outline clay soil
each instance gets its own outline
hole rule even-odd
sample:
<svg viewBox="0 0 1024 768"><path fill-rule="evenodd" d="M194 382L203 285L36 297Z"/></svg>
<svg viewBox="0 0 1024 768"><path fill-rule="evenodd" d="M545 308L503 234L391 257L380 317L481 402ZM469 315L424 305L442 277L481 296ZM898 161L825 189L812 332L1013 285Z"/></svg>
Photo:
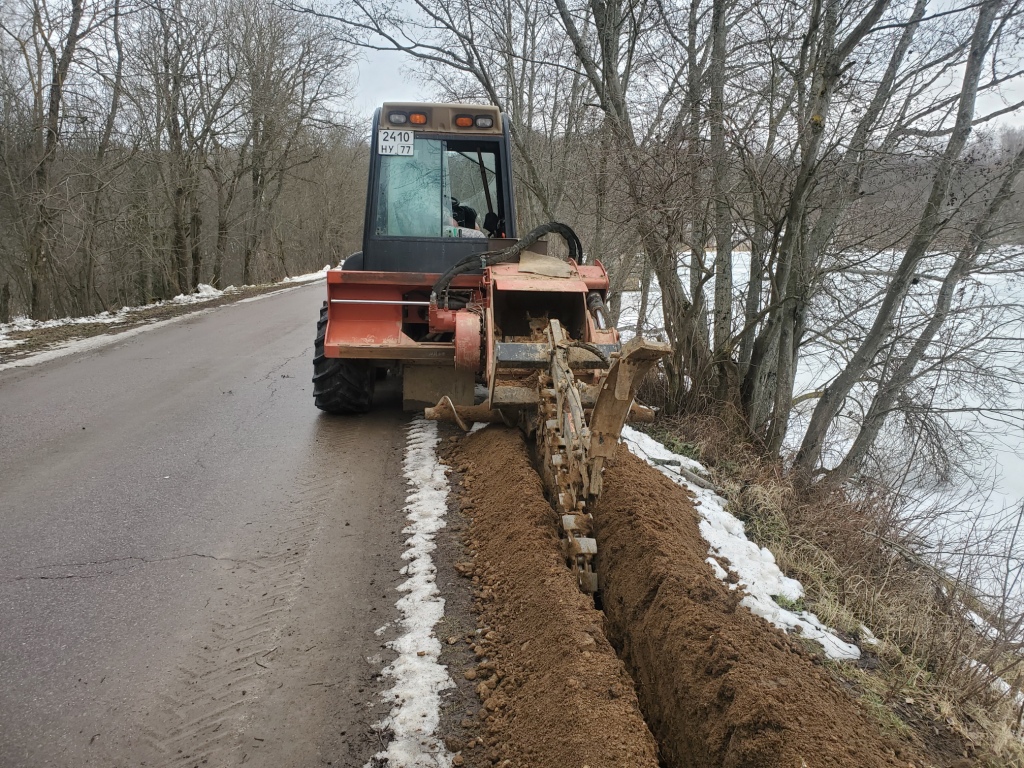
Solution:
<svg viewBox="0 0 1024 768"><path fill-rule="evenodd" d="M492 426L461 441L447 459L462 477L462 511L471 518L466 538L474 557L456 567L473 581L479 628L472 638L476 663L463 675L473 681L481 704L473 726L476 733L456 757L455 765L513 768L658 768L656 744L644 722L630 677L603 633L603 614L580 592L561 555L554 511L546 500L519 431Z"/></svg>
<svg viewBox="0 0 1024 768"><path fill-rule="evenodd" d="M460 740L456 765L546 768L633 766L760 768L865 768L930 766L915 745L895 740L822 665L821 655L772 627L739 604L741 596L713 576L692 496L622 448L606 470L603 496L594 510L605 613L599 612L578 589L562 558L555 517L519 432L493 426L455 443L447 459L462 479L460 507L469 520L464 535L473 559L456 564L457 571L472 579L479 629L470 635L469 647L476 661L465 670L479 698L477 715L462 722L469 741Z"/></svg>
<svg viewBox="0 0 1024 768"><path fill-rule="evenodd" d="M739 605L740 595L715 578L706 563L708 546L699 534L698 517L691 495L621 447L616 458L606 469L603 494L594 511L608 637L633 673L647 720L660 745L663 762L670 766L727 766L731 768L925 766L912 746L891 741L861 706L822 669L820 658Z"/></svg>

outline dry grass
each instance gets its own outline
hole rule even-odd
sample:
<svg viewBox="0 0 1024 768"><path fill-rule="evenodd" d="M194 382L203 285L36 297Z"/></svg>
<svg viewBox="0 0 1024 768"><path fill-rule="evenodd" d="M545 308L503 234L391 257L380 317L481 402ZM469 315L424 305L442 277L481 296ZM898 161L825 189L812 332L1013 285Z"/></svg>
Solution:
<svg viewBox="0 0 1024 768"><path fill-rule="evenodd" d="M862 701L888 729L902 730L893 719L914 730L932 750L956 757L957 745L979 765L1024 767L1023 713L1008 696L997 694L991 677L965 663L974 658L999 671L1020 691L1024 667L1019 650L994 646L965 619L963 605L972 605L970 585L956 583L914 554L914 543L903 536L895 506L881 493L855 501L836 488L796 489L784 474L779 463L765 458L759 447L742 438L742 424L726 416L693 416L660 419L647 430L655 437L705 463L729 502L731 511L744 521L750 536L773 552L782 570L805 584L807 606L828 624L857 639L865 625L879 640L867 670L847 665L835 666L837 672L862 693Z"/></svg>

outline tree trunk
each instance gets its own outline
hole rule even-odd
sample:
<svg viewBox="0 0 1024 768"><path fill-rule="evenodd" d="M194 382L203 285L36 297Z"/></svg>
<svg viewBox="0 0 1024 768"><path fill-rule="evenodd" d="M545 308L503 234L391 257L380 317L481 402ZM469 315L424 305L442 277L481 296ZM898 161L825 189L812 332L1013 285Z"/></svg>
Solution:
<svg viewBox="0 0 1024 768"><path fill-rule="evenodd" d="M190 289L194 289L200 284L203 260L201 246L202 216L200 203L194 192L191 196L191 213L189 225L189 240L191 260L191 274Z"/></svg>
<svg viewBox="0 0 1024 768"><path fill-rule="evenodd" d="M730 384L735 379L729 372L734 369L731 346L733 313L732 304L733 281L732 262L732 226L730 205L728 200L729 176L729 163L725 141L724 91L727 44L726 0L712 0L712 48L710 74L710 93L709 114L715 226L715 285L714 292L713 357L716 369L716 398L722 403L730 398Z"/></svg>
<svg viewBox="0 0 1024 768"><path fill-rule="evenodd" d="M635 336L639 337L643 336L645 322L648 309L648 304L651 280L652 276L649 258L644 254L640 288L640 300L635 328Z"/></svg>
<svg viewBox="0 0 1024 768"><path fill-rule="evenodd" d="M853 476L860 468L883 426L898 396L913 379L914 371L948 317L957 286L968 275L980 256L989 247L992 225L1005 203L1012 197L1015 181L1024 168L1024 148L1013 159L999 190L974 226L966 244L943 280L932 316L911 349L886 380L880 383L853 444L841 462L828 476L831 481L842 482Z"/></svg>
<svg viewBox="0 0 1024 768"><path fill-rule="evenodd" d="M893 321L905 297L915 270L945 222L942 218L942 207L947 195L949 181L955 165L971 133L979 80L983 69L991 30L1002 0L989 0L981 5L965 68L956 119L951 135L934 176L928 199L914 235L887 291L870 330L846 367L824 391L816 406L794 462L794 468L808 478L819 462L826 435L849 393L872 365L879 350L893 330Z"/></svg>
<svg viewBox="0 0 1024 768"><path fill-rule="evenodd" d="M5 283L0 289L0 323L10 322L11 318L11 291L9 283Z"/></svg>
<svg viewBox="0 0 1024 768"><path fill-rule="evenodd" d="M48 319L50 312L47 289L53 228L48 198L49 194L50 172L55 158L60 139L61 116L65 84L80 36L79 30L83 13L83 0L72 0L70 24L64 46L58 58L51 49L52 62L47 108L43 132L43 151L34 173L34 188L36 200L35 220L29 251L29 315L35 319Z"/></svg>

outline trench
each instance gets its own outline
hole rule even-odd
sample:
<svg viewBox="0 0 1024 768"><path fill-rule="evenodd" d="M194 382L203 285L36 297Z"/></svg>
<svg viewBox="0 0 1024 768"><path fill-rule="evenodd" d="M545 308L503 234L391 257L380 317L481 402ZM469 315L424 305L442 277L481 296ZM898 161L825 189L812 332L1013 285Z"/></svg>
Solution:
<svg viewBox="0 0 1024 768"><path fill-rule="evenodd" d="M500 707L485 722L492 732L505 732L508 754L528 755L507 764L539 767L572 764L630 766L765 768L788 766L906 766L906 756L821 667L820 659L801 644L770 627L739 604L741 595L716 579L707 563L707 545L699 534L697 511L689 494L622 448L606 469L603 494L594 511L603 612L578 591L561 553L556 520L520 432L492 426L463 440L460 449L467 471L468 503L473 518L471 547L477 552L482 614L488 622L506 626L528 616L516 631L502 630L506 662L520 667L531 687L506 690ZM537 730L552 729L578 737L566 752L566 742L537 737ZM619 744L624 733L634 737L624 754L601 749ZM567 730L565 712L591 712L592 718L573 716ZM531 655L529 648L538 638L547 652ZM533 698L533 708L516 706L517 697ZM484 653L501 657L498 647L486 647ZM543 707L552 707L557 716L544 715Z"/></svg>
<svg viewBox="0 0 1024 768"><path fill-rule="evenodd" d="M662 762L669 767L724 766L728 768L771 768L787 766L907 766L911 753L890 737L822 667L822 654L782 633L741 605L742 592L716 578L707 562L709 546L699 533L699 515L690 494L621 446L604 476L604 492L593 510L598 548L598 572L602 585L606 635L634 679L644 717L658 743Z"/></svg>

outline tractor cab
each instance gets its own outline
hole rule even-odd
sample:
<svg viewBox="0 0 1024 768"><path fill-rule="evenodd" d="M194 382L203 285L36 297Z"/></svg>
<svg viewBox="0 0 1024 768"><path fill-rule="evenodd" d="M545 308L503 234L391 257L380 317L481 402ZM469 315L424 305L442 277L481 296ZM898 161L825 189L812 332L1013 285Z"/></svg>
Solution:
<svg viewBox="0 0 1024 768"><path fill-rule="evenodd" d="M496 106L416 104L387 103L374 114L362 255L347 261L344 268L383 272L441 273L468 256L488 250L488 239L515 238L515 210L510 169L510 149L507 125Z"/></svg>
<svg viewBox="0 0 1024 768"><path fill-rule="evenodd" d="M567 557L584 592L595 593L599 587L589 509L601 492L603 464L613 453L642 377L670 348L635 338L621 348L616 329L607 326L605 300L611 281L600 261L587 262L579 236L563 222L547 222L516 240L508 129L497 108L473 105L385 104L374 116L363 252L327 272L327 297L320 311L313 357L313 398L317 407L331 414L362 414L372 407L375 381L385 369L401 376L403 408L423 411L426 418L451 419L467 430L469 421L517 423L535 440L543 478L561 519ZM544 236L553 233L565 240L568 258L548 256Z"/></svg>

